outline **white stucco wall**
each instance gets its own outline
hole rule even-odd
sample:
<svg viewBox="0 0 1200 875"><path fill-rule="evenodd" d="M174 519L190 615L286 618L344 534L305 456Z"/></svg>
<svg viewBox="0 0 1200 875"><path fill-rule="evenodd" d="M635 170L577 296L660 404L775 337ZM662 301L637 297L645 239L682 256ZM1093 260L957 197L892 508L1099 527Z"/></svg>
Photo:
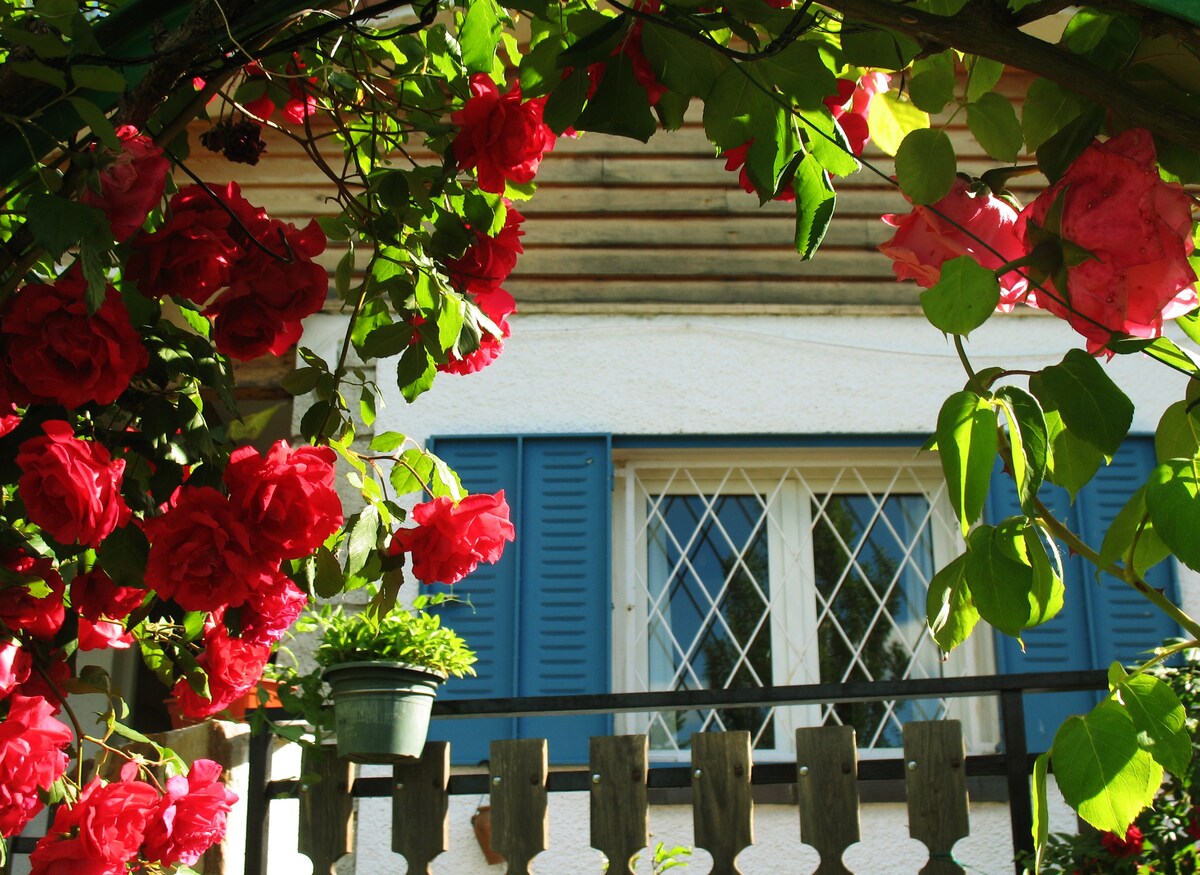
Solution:
<svg viewBox="0 0 1200 875"><path fill-rule="evenodd" d="M408 406L394 386L394 362L381 365L377 379L386 400L375 429L401 431L420 441L436 434L571 433L599 432L621 435L930 433L943 398L962 387L965 377L951 343L917 315L771 315L748 312L734 315L541 314L515 317L503 356L483 372L468 376L439 376L432 391ZM1038 368L1058 361L1077 336L1059 319L1036 314L994 318L971 338L968 351L976 367ZM862 842L845 857L852 871L885 875L917 872L926 856L921 845L909 839L903 805L875 804L863 807ZM556 794L551 799L551 849L534 862L535 873L600 872L600 853L589 849L586 794ZM812 871L817 853L799 844L796 808L763 805L756 810L756 844L740 858L747 873L780 871L779 860L788 860L787 871ZM1139 357L1122 357L1105 366L1138 406L1133 431L1152 433L1163 407L1182 397L1184 378ZM989 803L972 806L971 836L956 847L956 854L971 872L993 875L1012 872L1008 806ZM404 872L403 860L390 852L390 815L386 801L361 802L357 872ZM469 820L479 799L455 798L451 810L451 851L434 863L433 872L473 875L490 871L476 846ZM684 806L657 806L651 812L652 841L692 845L691 809ZM332 361L345 324L341 316L323 315L309 321L304 342ZM1055 795L1050 829L1073 830L1074 816ZM1200 609L1200 579L1189 573L1182 577L1186 605ZM698 850L691 869L706 872L707 854Z"/></svg>

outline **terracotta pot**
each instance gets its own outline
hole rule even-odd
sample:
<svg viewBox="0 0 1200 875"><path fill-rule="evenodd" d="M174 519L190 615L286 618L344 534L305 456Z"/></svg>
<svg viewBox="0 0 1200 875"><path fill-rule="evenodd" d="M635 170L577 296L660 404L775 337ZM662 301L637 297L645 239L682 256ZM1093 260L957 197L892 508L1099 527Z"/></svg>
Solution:
<svg viewBox="0 0 1200 875"><path fill-rule="evenodd" d="M488 865L495 865L505 862L505 857L491 848L491 805L480 805L471 820L475 834Z"/></svg>
<svg viewBox="0 0 1200 875"><path fill-rule="evenodd" d="M235 700L223 711L214 716L218 718L234 720L243 720L247 711L259 708L258 690L262 688L268 691L268 699L265 708L282 708L282 703L278 696L277 682L264 680L241 697ZM199 724L204 721L186 717L181 711L174 697L169 697L164 700L173 730Z"/></svg>

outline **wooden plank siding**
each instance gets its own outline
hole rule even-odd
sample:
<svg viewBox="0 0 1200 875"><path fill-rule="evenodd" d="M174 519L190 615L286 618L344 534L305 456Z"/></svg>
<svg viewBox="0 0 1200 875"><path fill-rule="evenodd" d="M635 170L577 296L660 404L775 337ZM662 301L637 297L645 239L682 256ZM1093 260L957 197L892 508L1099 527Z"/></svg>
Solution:
<svg viewBox="0 0 1200 875"><path fill-rule="evenodd" d="M777 201L760 208L757 197L743 192L705 138L696 105L681 131L658 133L648 144L592 133L560 139L541 164L536 197L517 206L525 216L524 253L506 286L523 312L767 307L773 310L866 308L908 311L918 306L918 288L894 281L889 261L875 249L892 231L879 218L882 213L907 211L907 203L886 180L866 169L834 182L839 194L836 216L817 258L802 262L793 247L794 206ZM267 151L257 167L231 166L195 144L189 166L203 178L218 183L236 175L246 196L278 217L299 223L337 211L328 199L331 187L295 144L276 132L266 131ZM957 114L946 127L960 154L959 169L976 175L994 166L965 130L965 113ZM892 160L870 146L865 157L887 175L893 172ZM1037 176L1015 181L1018 195L1030 195L1045 183ZM345 250L333 244L320 259L331 271ZM1004 91L1019 96L1025 84L1021 77L1005 77ZM341 166L336 143L329 139L331 166Z"/></svg>

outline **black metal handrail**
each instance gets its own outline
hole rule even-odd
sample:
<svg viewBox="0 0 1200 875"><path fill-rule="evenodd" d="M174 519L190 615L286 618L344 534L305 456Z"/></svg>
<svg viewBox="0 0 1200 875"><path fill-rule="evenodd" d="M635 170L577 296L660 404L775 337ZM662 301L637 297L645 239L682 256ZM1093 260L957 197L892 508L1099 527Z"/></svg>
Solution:
<svg viewBox="0 0 1200 875"><path fill-rule="evenodd" d="M1107 672L1095 670L1051 673L1036 673L749 688L447 700L435 701L433 718L458 720L487 717L549 716L842 703L979 696L999 696L1002 753L968 756L965 765L967 776L1005 776L1011 816L1014 857L1033 851L1032 828L1033 818L1029 779L1035 754L1027 750L1023 698L1025 694L1107 689ZM298 780L267 781L270 737L263 735L253 740L250 767L250 822L264 824L262 831L249 830L246 875L264 872L269 800L294 796L299 790ZM750 774L753 785L793 783L796 779L796 763L757 763ZM546 784L549 792L587 791L591 775L586 768L550 771ZM898 779L904 776L902 759L860 760L858 774L860 780ZM680 766L651 769L647 784L649 788L690 786L690 769ZM392 796L393 780L383 777L359 777L350 792L358 798L384 798ZM488 790L487 774L460 774L449 777L448 792L453 795L478 795ZM1024 869L1014 862L1017 875Z"/></svg>

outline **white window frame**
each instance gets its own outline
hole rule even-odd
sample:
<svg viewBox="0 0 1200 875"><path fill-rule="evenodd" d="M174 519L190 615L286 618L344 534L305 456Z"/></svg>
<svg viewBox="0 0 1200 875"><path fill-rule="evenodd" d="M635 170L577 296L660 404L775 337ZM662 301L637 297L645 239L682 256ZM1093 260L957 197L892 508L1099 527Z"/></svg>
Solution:
<svg viewBox="0 0 1200 875"><path fill-rule="evenodd" d="M772 684L819 683L817 654L798 651L794 642L816 643L819 603L811 582L815 575L811 542L810 496L791 472L797 469L818 496L834 487L839 471L854 468L863 479L836 483L836 491L859 494L885 491L901 468L911 473L939 519L932 527L935 569L939 569L964 550L945 491L940 463L935 453L917 453L907 448L845 448L821 447L790 450L736 449L623 449L614 451L612 673L615 692L645 692L649 656L647 639L637 646L638 632L648 627L648 601L638 582L647 580L647 553L645 536L646 506L639 498L638 478L661 487L671 472L684 468L693 474L679 494L696 494L693 484L715 487L730 469L747 472L757 490L776 493L768 500L767 528L771 599ZM1000 741L995 697L961 698L948 698L948 717L962 721L967 749L973 753L994 751ZM996 665L993 638L984 627L941 664L944 677L992 674ZM794 729L818 722L820 705L776 708L775 748L754 751L758 761L783 761L794 757ZM616 730L625 733L644 731L647 714L616 714ZM688 751L651 750L653 760L685 762ZM861 757L900 756L898 748L861 749ZM803 533L799 545L784 535L784 530ZM723 494L749 494L733 488ZM912 494L907 484L896 493Z"/></svg>

